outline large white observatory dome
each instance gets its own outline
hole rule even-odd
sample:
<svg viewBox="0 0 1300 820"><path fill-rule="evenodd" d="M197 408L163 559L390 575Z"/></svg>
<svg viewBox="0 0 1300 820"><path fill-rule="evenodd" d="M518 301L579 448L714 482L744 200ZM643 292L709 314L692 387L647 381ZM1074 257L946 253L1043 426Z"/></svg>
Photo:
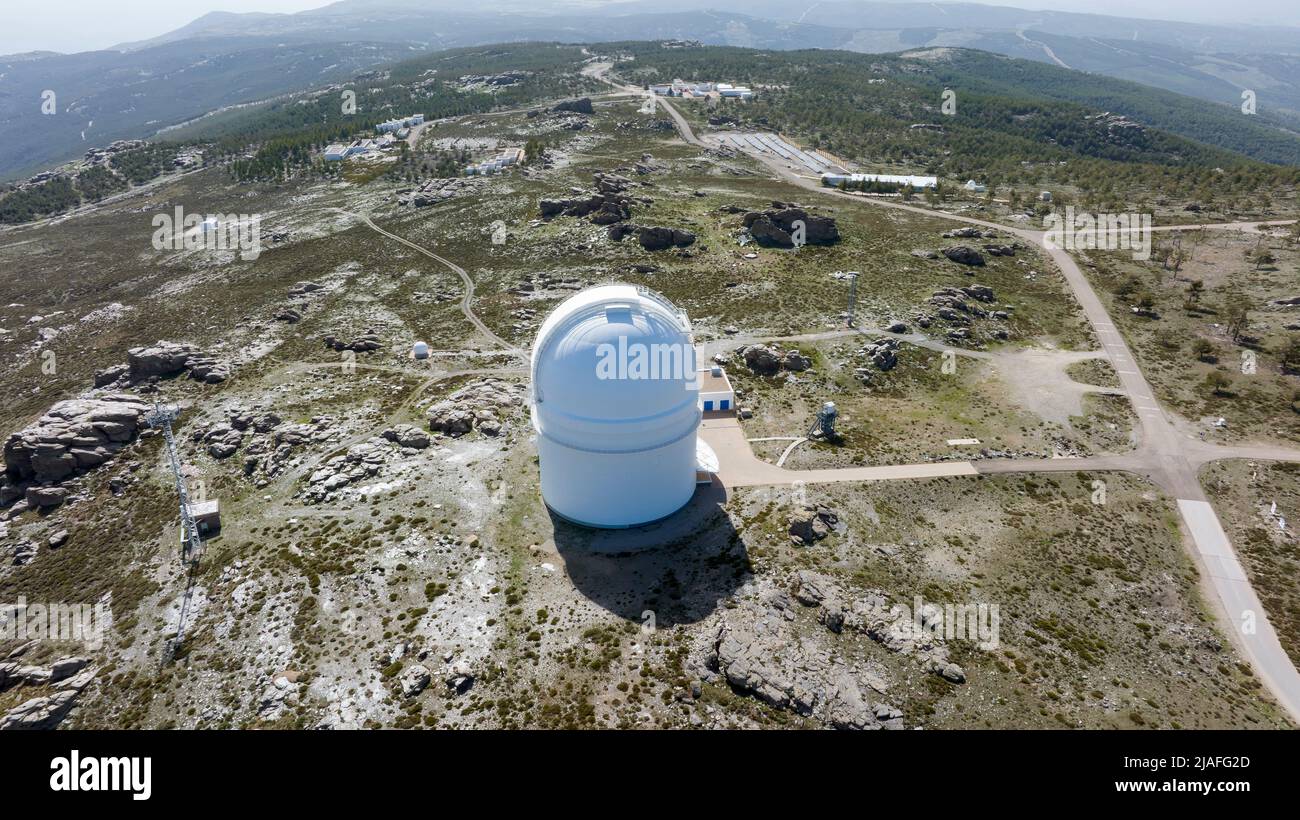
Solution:
<svg viewBox="0 0 1300 820"><path fill-rule="evenodd" d="M574 523L609 528L636 526L668 516L687 503L696 488L696 435L701 416L693 345L688 317L665 298L645 288L618 284L588 288L560 304L541 325L532 353L531 418L537 432L543 498L552 511Z"/></svg>

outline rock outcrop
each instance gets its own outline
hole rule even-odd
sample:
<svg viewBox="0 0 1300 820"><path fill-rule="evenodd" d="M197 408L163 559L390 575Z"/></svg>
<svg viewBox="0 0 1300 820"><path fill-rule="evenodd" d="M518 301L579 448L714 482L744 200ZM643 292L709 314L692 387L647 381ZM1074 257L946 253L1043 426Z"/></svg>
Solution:
<svg viewBox="0 0 1300 820"><path fill-rule="evenodd" d="M973 226L967 226L947 231L942 234L943 238L993 238L997 236L997 232L992 229L983 229Z"/></svg>
<svg viewBox="0 0 1300 820"><path fill-rule="evenodd" d="M220 424L215 426L202 435L202 441L206 443L208 453L214 458L220 460L234 455L242 444L244 435L242 431L229 425Z"/></svg>
<svg viewBox="0 0 1300 820"><path fill-rule="evenodd" d="M19 684L43 687L53 687L56 691L50 694L31 698L12 708L0 717L0 730L46 730L56 727L73 708L79 694L94 678L97 669L87 668L90 660L80 657L66 657L55 661L50 667L23 665L16 661L0 662L0 691Z"/></svg>
<svg viewBox="0 0 1300 820"><path fill-rule="evenodd" d="M191 378L210 384L222 383L230 377L230 367L228 363L217 360L204 354L198 354L187 359L185 366Z"/></svg>
<svg viewBox="0 0 1300 820"><path fill-rule="evenodd" d="M473 685L475 678L470 666L465 660L458 660L450 664L444 677L444 682L448 689L458 694L464 693Z"/></svg>
<svg viewBox="0 0 1300 820"><path fill-rule="evenodd" d="M791 623L794 617L788 595L770 595L765 602L746 601L723 613L704 662L734 688L776 708L790 711L840 729L902 729L902 713L888 704L870 701L886 688L879 676L856 672L831 660L831 654L814 640L801 635Z"/></svg>
<svg viewBox="0 0 1300 820"><path fill-rule="evenodd" d="M655 251L662 250L672 247L685 248L697 241L694 233L681 229L658 226L642 226L636 228L636 234L639 244L648 251Z"/></svg>
<svg viewBox="0 0 1300 820"><path fill-rule="evenodd" d="M619 174L596 172L594 176L596 191L588 196L565 199L544 199L539 202L540 215L544 219L551 219L558 216L587 217L593 224L610 225L630 219L632 206L640 202L649 202L644 199L634 199L625 193L632 184L631 180Z"/></svg>
<svg viewBox="0 0 1300 820"><path fill-rule="evenodd" d="M125 364L119 364L102 369L96 372L94 376L94 386L97 388L107 387L120 381L129 374L129 366Z"/></svg>
<svg viewBox="0 0 1300 820"><path fill-rule="evenodd" d="M141 382L153 377L161 377L173 375L183 370L186 362L190 357L200 352L198 348L192 345L159 340L155 345L132 348L128 352L129 377L132 382Z"/></svg>
<svg viewBox="0 0 1300 820"><path fill-rule="evenodd" d="M834 218L810 214L805 209L774 202L774 208L763 211L747 212L743 218L743 223L755 241L761 245L788 248L794 248L797 229L796 223L802 222L805 245L829 245L839 241L840 235Z"/></svg>
<svg viewBox="0 0 1300 820"><path fill-rule="evenodd" d="M385 431L380 435L387 440L396 443L401 447L415 449L426 449L432 441L426 432L412 425L398 425Z"/></svg>
<svg viewBox="0 0 1300 820"><path fill-rule="evenodd" d="M827 537L838 522L837 514L825 506L806 505L790 515L788 531L791 541L797 545L809 545Z"/></svg>
<svg viewBox="0 0 1300 820"><path fill-rule="evenodd" d="M866 346L863 351L877 369L881 371L890 371L896 366L898 358L899 343L896 339L888 338L882 338Z"/></svg>
<svg viewBox="0 0 1300 820"><path fill-rule="evenodd" d="M431 673L424 665L413 663L402 669L399 679L399 683L403 696L407 698L415 697L427 687L431 680Z"/></svg>
<svg viewBox="0 0 1300 820"><path fill-rule="evenodd" d="M132 348L127 351L128 363L105 368L95 373L94 382L96 388L127 384L134 385L174 376L187 371L191 378L211 384L223 382L230 377L230 365L212 357L194 345L161 340L151 345Z"/></svg>
<svg viewBox="0 0 1300 820"><path fill-rule="evenodd" d="M737 349L736 353L753 372L763 375L773 375L782 370L793 372L801 372L811 368L812 361L797 350L782 350L774 346L760 345L748 345Z"/></svg>
<svg viewBox="0 0 1300 820"><path fill-rule="evenodd" d="M99 466L136 437L148 406L129 395L111 394L91 399L72 399L56 403L36 423L10 436L4 446L5 475L14 483L32 482L55 484ZM29 488L29 496L34 490L40 505L61 502L53 488Z"/></svg>
<svg viewBox="0 0 1300 820"><path fill-rule="evenodd" d="M349 447L345 454L333 457L310 475L303 496L309 502L319 502L327 499L337 490L364 479L376 476L387 460L386 441L380 438L373 438Z"/></svg>
<svg viewBox="0 0 1300 820"><path fill-rule="evenodd" d="M288 295L291 297L301 296L323 289L323 285L309 280L305 280L297 283L288 289Z"/></svg>
<svg viewBox="0 0 1300 820"><path fill-rule="evenodd" d="M986 264L983 256L980 252L969 246L965 245L960 245L948 248L942 251L943 255L950 260L966 266L978 267Z"/></svg>
<svg viewBox="0 0 1300 820"><path fill-rule="evenodd" d="M378 334L372 331L368 330L351 341L346 341L331 334L324 337L324 345L336 351L350 350L356 352L367 352L381 349L383 345Z"/></svg>
<svg viewBox="0 0 1300 820"><path fill-rule="evenodd" d="M78 694L75 690L63 690L49 696L32 698L15 707L0 718L0 731L17 730L40 730L51 729L63 720L74 705Z"/></svg>
<svg viewBox="0 0 1300 820"><path fill-rule="evenodd" d="M484 183L481 177L441 177L424 181L414 188L400 192L397 198L399 204L420 208L431 206L471 192Z"/></svg>
<svg viewBox="0 0 1300 820"><path fill-rule="evenodd" d="M524 388L516 383L490 378L464 386L447 398L431 406L428 412L430 430L454 437L458 437L476 429L488 436L498 435L502 429L502 418L523 405Z"/></svg>
<svg viewBox="0 0 1300 820"><path fill-rule="evenodd" d="M794 581L792 593L795 599L806 606L818 608L818 620L832 632L850 631L866 635L889 651L915 658L922 670L939 676L953 683L964 683L967 677L961 666L950 661L945 639L944 610L935 604L921 602L919 611L914 612L907 606L889 603L884 593L874 590L862 595L849 595L831 579L813 571L799 571Z"/></svg>
<svg viewBox="0 0 1300 820"><path fill-rule="evenodd" d="M550 110L553 112L562 112L567 111L590 115L594 113L592 102L589 97L583 97L572 100L563 101L553 106Z"/></svg>

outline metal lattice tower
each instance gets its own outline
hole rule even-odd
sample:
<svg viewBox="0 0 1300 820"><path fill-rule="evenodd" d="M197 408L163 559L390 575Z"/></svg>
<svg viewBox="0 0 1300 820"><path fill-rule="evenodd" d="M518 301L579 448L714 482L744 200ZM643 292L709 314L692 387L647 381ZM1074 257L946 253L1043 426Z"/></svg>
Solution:
<svg viewBox="0 0 1300 820"><path fill-rule="evenodd" d="M858 278L859 274L856 272L848 272L849 282L849 288L847 314L847 327L853 327L854 323L854 315Z"/></svg>
<svg viewBox="0 0 1300 820"><path fill-rule="evenodd" d="M199 551L200 537L198 527L191 510L188 492L176 448L171 423L179 417L179 409L174 406L164 406L155 401L154 409L145 415L144 420L150 427L162 428L179 502L182 532L182 557L188 561Z"/></svg>
<svg viewBox="0 0 1300 820"><path fill-rule="evenodd" d="M810 429L808 437L812 437L820 433L826 440L833 440L837 438L834 427L838 414L838 410L833 402L827 401L818 412L817 418Z"/></svg>

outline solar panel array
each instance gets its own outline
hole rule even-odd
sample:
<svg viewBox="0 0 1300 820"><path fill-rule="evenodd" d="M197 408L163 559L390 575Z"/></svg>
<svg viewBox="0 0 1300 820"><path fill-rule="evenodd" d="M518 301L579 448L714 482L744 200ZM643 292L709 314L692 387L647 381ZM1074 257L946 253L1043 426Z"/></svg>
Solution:
<svg viewBox="0 0 1300 820"><path fill-rule="evenodd" d="M824 174L835 165L817 153L800 149L776 135L764 133L734 134L723 135L724 144L728 139L737 147L775 155L783 159L799 163L816 174Z"/></svg>

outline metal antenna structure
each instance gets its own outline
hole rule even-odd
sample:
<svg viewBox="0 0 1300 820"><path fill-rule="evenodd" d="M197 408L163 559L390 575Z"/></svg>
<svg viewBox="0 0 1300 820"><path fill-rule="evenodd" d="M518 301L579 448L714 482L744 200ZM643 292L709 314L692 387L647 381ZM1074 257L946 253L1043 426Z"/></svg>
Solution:
<svg viewBox="0 0 1300 820"><path fill-rule="evenodd" d="M837 438L834 427L838 414L838 410L833 402L827 401L818 412L817 418L810 429L808 436L811 438L819 433L827 440L833 440Z"/></svg>
<svg viewBox="0 0 1300 820"><path fill-rule="evenodd" d="M196 554L200 545L200 537L197 524L191 510L188 492L177 453L172 427L172 422L178 418L180 409L175 406L164 406L155 400L154 409L145 415L144 420L151 428L162 428L179 502L182 531L182 559L189 560Z"/></svg>
<svg viewBox="0 0 1300 820"><path fill-rule="evenodd" d="M858 272L848 272L849 282L849 288L847 312L847 327L854 327L854 315L857 291L858 276Z"/></svg>

